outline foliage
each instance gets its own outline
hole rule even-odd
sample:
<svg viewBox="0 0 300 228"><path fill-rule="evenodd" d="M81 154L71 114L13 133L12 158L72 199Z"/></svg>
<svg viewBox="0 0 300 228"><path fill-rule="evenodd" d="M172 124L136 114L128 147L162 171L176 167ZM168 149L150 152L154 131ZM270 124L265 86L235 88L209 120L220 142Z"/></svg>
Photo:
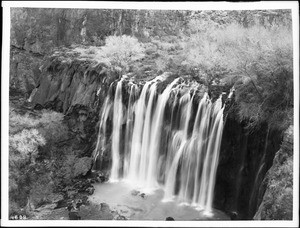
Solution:
<svg viewBox="0 0 300 228"><path fill-rule="evenodd" d="M106 63L111 67L116 70L120 72L125 72L129 71L130 65L136 61L144 57L144 48L142 44L138 42L136 38L124 35L122 36L110 36L106 38L105 42L105 46L102 47L95 57Z"/></svg>
<svg viewBox="0 0 300 228"><path fill-rule="evenodd" d="M67 136L67 130L66 126L62 124L63 120L63 114L56 112L49 111L43 110L38 116L34 117L29 114L21 115L14 112L10 112L10 126L9 130L11 135L13 135L25 129L30 129L34 132L43 136L48 143L51 141L64 140Z"/></svg>
<svg viewBox="0 0 300 228"><path fill-rule="evenodd" d="M234 86L236 91L236 101L239 107L238 115L241 121L246 121L249 129L257 128L263 122L267 122L271 128L284 129L288 126L289 121L283 122L281 120L287 118L293 106L293 52L292 33L290 29L279 25L274 25L267 27L259 25L254 25L246 28L236 23L224 24L221 26L216 26L214 21L206 22L201 21L197 22L193 19L190 24L190 34L185 39L183 43L183 64L191 73L195 73L208 86L221 83ZM205 25L199 28L201 24Z"/></svg>
<svg viewBox="0 0 300 228"><path fill-rule="evenodd" d="M260 27L253 27L243 31L243 29L236 29L239 38L234 39L229 43L231 48L225 53L228 58L228 67L231 73L227 79L235 80L236 94L236 99L240 107L239 115L241 120L249 119L248 127L253 128L259 126L262 122L266 121L271 128L284 129L290 124L282 121L282 117L287 117L293 106L293 66L292 35L290 31L282 27L275 26L268 29ZM249 106L254 108L255 114L248 112ZM228 30L227 37L233 36ZM234 46L233 43L239 43L238 47ZM217 36L221 37L221 33Z"/></svg>
<svg viewBox="0 0 300 228"><path fill-rule="evenodd" d="M25 129L19 133L13 135L9 138L10 152L10 162L18 166L22 165L22 163L27 161L29 159L35 160L36 155L37 157L38 151L38 147L41 146L45 145L46 142L43 136L39 133L37 129L31 129L29 130Z"/></svg>

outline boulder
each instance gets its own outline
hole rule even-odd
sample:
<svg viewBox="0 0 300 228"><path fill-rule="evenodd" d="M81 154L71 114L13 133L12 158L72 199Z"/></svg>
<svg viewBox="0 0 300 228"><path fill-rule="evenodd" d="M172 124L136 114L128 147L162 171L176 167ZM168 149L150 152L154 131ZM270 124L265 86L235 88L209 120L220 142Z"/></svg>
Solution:
<svg viewBox="0 0 300 228"><path fill-rule="evenodd" d="M174 221L176 220L172 217L168 217L164 220L169 221Z"/></svg>
<svg viewBox="0 0 300 228"><path fill-rule="evenodd" d="M87 173L90 169L92 165L92 158L88 157L84 157L77 159L77 160L74 165L74 169L73 176L76 177L80 175L86 175Z"/></svg>
<svg viewBox="0 0 300 228"><path fill-rule="evenodd" d="M86 190L86 192L90 195L92 195L93 194L95 189L94 189L93 185L92 187L88 187Z"/></svg>

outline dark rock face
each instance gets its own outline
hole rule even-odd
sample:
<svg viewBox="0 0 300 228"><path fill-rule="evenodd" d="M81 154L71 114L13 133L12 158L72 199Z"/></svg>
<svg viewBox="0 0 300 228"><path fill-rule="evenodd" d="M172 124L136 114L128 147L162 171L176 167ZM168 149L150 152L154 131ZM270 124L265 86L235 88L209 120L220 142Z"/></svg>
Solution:
<svg viewBox="0 0 300 228"><path fill-rule="evenodd" d="M272 131L268 131L267 126L261 126L261 128L253 132L249 132L245 130L242 124L235 120L232 114L227 119L224 129L221 148L215 188L215 192L214 205L216 208L224 211L231 215L234 211L234 219L251 219L256 212L258 203L259 189L262 183L266 173L271 166L275 153L280 148L280 143L282 138L280 132Z"/></svg>
<svg viewBox="0 0 300 228"><path fill-rule="evenodd" d="M261 202L257 211L254 217L255 220L293 220L293 127L292 125L285 131L282 144L280 150L276 154L274 158L272 166L266 175L264 179L263 184L259 190L259 197L258 201Z"/></svg>
<svg viewBox="0 0 300 228"><path fill-rule="evenodd" d="M66 114L72 108L76 106L74 105L87 107L86 112L92 111L96 111L97 92L100 88L100 81L104 79L105 74L97 74L96 69L101 72L101 66L89 67L91 63L84 61L70 61L58 58L54 56L47 61L43 66L43 70L38 87L38 89L31 99L33 103L48 107L51 107L58 111L61 111ZM85 121L86 117L81 117L81 121ZM87 116L87 113L83 114Z"/></svg>

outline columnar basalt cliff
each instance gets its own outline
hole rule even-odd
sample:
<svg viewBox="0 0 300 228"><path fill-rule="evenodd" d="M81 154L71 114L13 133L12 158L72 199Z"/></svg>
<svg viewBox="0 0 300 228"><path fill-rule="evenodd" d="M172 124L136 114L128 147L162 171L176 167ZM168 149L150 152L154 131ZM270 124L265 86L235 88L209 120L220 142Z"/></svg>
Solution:
<svg viewBox="0 0 300 228"><path fill-rule="evenodd" d="M225 122L216 177L216 185L214 193L214 198L213 207L225 211L234 219L251 219L256 212L262 200L262 195L266 188L264 180L267 172L273 164L273 160L275 153L279 150L282 137L281 132L271 131L266 127L262 125L260 129L250 132L244 129L243 123L238 122L234 112L230 111L230 106L234 107L234 103L231 103L225 111ZM36 108L50 108L65 113L68 118L71 126L78 131L78 136L88 145L87 156L92 156L97 146L97 140L100 129L99 125L101 121L101 111L105 105L105 98L110 94L113 98L117 89L117 79L119 75L108 71L105 65L94 62L90 60L65 57L61 56L57 53L46 61L41 68L42 72L37 86L29 98L31 102L35 104ZM106 144L106 148L100 153L102 165L96 162L93 168L111 169L112 164L112 160L111 140L117 140L108 138ZM120 92L123 97L124 106L128 106L130 102L131 87L125 82ZM106 134L110 135L114 131L110 120L107 126ZM166 81L157 85L163 90L170 82ZM146 81L138 81L137 84L140 90ZM113 118L109 112L107 118ZM167 78L177 77L169 75ZM202 91L207 91L204 86ZM217 97L215 93L211 95ZM129 80L125 77L125 81Z"/></svg>

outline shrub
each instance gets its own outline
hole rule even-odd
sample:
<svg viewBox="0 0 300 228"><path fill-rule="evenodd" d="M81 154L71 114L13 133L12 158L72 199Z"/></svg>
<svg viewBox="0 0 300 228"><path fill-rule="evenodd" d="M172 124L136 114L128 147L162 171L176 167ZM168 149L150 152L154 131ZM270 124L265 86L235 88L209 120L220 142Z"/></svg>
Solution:
<svg viewBox="0 0 300 228"><path fill-rule="evenodd" d="M105 39L105 44L98 52L96 56L100 61L104 62L109 65L112 69L116 70L121 73L125 72L129 70L131 64L138 60L142 59L144 56L145 49L142 44L138 42L136 38L125 35L120 36L110 36Z"/></svg>
<svg viewBox="0 0 300 228"><path fill-rule="evenodd" d="M51 111L52 112L46 111L42 111L42 114L40 119L39 120L40 124L42 125L39 129L42 134L43 134L47 141L48 142L52 141L55 142L62 141L68 138L68 130L66 125L61 123L63 123L64 114L60 113Z"/></svg>
<svg viewBox="0 0 300 228"><path fill-rule="evenodd" d="M47 142L61 140L65 139L68 135L67 133L67 129L66 125L62 124L63 120L63 115L64 114L52 111L44 110L35 116L30 116L30 114L21 115L14 112L10 112L9 123L10 126L9 131L10 135L16 134L16 133L25 129L35 129L44 137Z"/></svg>
<svg viewBox="0 0 300 228"><path fill-rule="evenodd" d="M10 162L14 164L19 164L16 166L18 166L29 159L34 160L38 153L38 147L41 146L45 145L46 142L44 138L39 132L37 129L29 129L31 130L24 129L24 130L17 134L13 135L9 138L10 152Z"/></svg>

